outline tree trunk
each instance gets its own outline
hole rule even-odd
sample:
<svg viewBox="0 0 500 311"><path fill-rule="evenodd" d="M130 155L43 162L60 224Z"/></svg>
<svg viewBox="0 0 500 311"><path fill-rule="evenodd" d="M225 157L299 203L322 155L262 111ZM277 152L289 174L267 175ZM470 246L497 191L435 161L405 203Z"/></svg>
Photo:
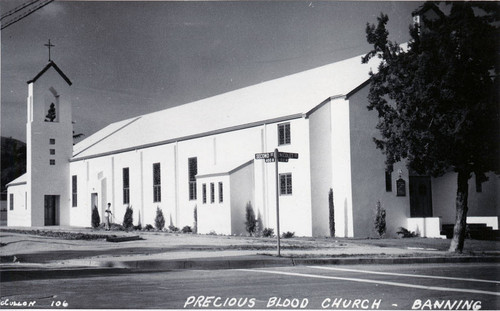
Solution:
<svg viewBox="0 0 500 311"><path fill-rule="evenodd" d="M468 181L470 174L462 170L458 172L457 184L456 209L456 216L454 228L453 237L450 245L449 252L455 252L460 253L463 251L464 243L466 232L466 222L468 207Z"/></svg>

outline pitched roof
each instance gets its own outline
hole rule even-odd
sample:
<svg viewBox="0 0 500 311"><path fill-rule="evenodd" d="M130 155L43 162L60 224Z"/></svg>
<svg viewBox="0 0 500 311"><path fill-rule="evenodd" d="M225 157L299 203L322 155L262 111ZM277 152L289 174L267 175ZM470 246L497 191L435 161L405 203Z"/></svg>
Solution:
<svg viewBox="0 0 500 311"><path fill-rule="evenodd" d="M332 96L347 94L368 79L370 69L376 70L379 59L375 58L368 64L361 64L361 55L352 58L240 89L197 101L111 124L80 142L74 146L73 160L83 159L165 143L183 140L201 135L213 134L239 128L259 125L263 122L269 123L303 116L309 111Z"/></svg>
<svg viewBox="0 0 500 311"><path fill-rule="evenodd" d="M6 185L7 187L12 186L26 184L27 182L27 173L26 173L22 175L10 182Z"/></svg>
<svg viewBox="0 0 500 311"><path fill-rule="evenodd" d="M32 79L26 82L29 84L36 81L39 78L50 68L54 68L65 81L66 81L71 87L72 83L70 80L62 71L53 61L49 61L49 63Z"/></svg>

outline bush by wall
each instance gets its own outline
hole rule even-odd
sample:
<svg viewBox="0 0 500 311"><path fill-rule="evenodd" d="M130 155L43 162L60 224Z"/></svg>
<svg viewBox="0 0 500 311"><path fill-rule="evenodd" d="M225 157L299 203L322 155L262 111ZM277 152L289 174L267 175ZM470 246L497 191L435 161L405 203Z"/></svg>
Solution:
<svg viewBox="0 0 500 311"><path fill-rule="evenodd" d="M133 228L133 210L131 206L128 206L125 213L123 221L123 226L125 229L129 229Z"/></svg>
<svg viewBox="0 0 500 311"><path fill-rule="evenodd" d="M250 235L250 236L254 235L254 234L256 230L256 220L254 211L252 207L251 202L248 202L246 206L246 220L245 224L246 226L246 230Z"/></svg>
<svg viewBox="0 0 500 311"><path fill-rule="evenodd" d="M264 228L262 234L263 237L273 237L274 235L274 229L272 228Z"/></svg>
<svg viewBox="0 0 500 311"><path fill-rule="evenodd" d="M187 226L184 226L181 230L182 233L191 233L192 231L191 227L186 225Z"/></svg>
<svg viewBox="0 0 500 311"><path fill-rule="evenodd" d="M194 218L193 232L196 233L197 233L198 225L197 208L197 206L195 205L193 214Z"/></svg>
<svg viewBox="0 0 500 311"><path fill-rule="evenodd" d="M330 188L328 197L329 207L329 223L330 235L331 237L335 237L335 232L334 205L333 194L333 190L334 189Z"/></svg>
<svg viewBox="0 0 500 311"><path fill-rule="evenodd" d="M283 231L282 238L290 238L294 237L295 233L294 232L286 231L288 232L284 232Z"/></svg>
<svg viewBox="0 0 500 311"><path fill-rule="evenodd" d="M93 228L98 228L100 225L100 218L99 213L97 207L98 206L94 206L94 208L92 210L91 223Z"/></svg>
<svg viewBox="0 0 500 311"><path fill-rule="evenodd" d="M376 211L374 224L375 230L379 237L383 237L385 235L386 231L386 213L385 209L382 208L379 200L376 205Z"/></svg>
<svg viewBox="0 0 500 311"><path fill-rule="evenodd" d="M163 230L163 229L165 225L165 219L162 210L158 207L157 206L155 221L155 226L157 230Z"/></svg>

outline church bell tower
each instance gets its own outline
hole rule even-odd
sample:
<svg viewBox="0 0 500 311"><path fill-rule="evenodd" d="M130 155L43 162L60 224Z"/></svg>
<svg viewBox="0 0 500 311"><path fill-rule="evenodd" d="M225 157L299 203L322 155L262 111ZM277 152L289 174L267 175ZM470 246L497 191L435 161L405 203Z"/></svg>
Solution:
<svg viewBox="0 0 500 311"><path fill-rule="evenodd" d="M26 194L27 208L31 210L31 226L69 225L70 197L70 177L69 164L72 154L73 142L72 135L73 129L71 104L69 100L69 92L72 82L50 58L50 49L51 45L49 39L49 62L34 78L27 82L29 91L27 101L27 184L28 190Z"/></svg>

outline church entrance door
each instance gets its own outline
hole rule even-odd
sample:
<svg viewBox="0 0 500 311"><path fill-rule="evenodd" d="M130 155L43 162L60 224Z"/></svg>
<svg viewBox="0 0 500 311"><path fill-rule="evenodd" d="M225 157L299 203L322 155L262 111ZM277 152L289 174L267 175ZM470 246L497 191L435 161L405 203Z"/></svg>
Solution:
<svg viewBox="0 0 500 311"><path fill-rule="evenodd" d="M57 220L56 215L57 207L59 200L59 196L55 195L45 195L44 204L44 225L46 226L50 226L57 225Z"/></svg>
<svg viewBox="0 0 500 311"><path fill-rule="evenodd" d="M409 180L410 202L410 217L432 217L432 203L431 182L431 178L428 176L410 176Z"/></svg>

